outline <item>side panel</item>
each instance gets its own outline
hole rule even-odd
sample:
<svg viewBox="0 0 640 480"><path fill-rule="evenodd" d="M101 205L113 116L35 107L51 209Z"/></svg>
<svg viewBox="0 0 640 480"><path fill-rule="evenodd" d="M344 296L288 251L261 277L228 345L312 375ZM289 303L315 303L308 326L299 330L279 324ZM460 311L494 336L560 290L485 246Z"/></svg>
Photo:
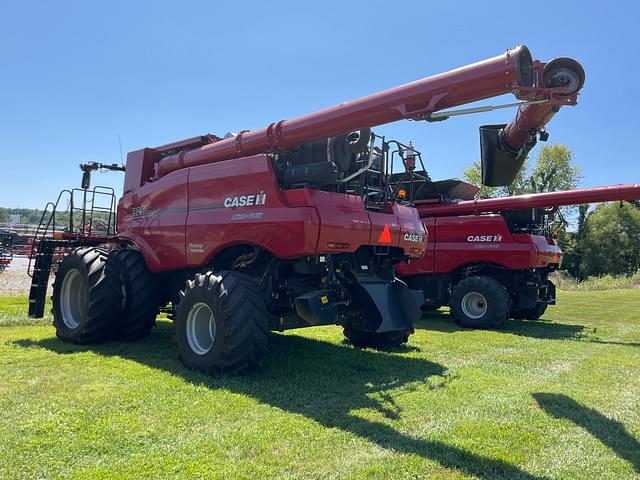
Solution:
<svg viewBox="0 0 640 480"><path fill-rule="evenodd" d="M450 272L464 265L482 262L492 263L512 269L521 269L528 268L531 260L531 254L535 252L535 248L530 242L522 243L515 241L501 215L494 214L490 215L474 215L455 217L442 217L436 219L437 231L437 240L435 248L435 272ZM527 239L517 239L521 241Z"/></svg>
<svg viewBox="0 0 640 480"><path fill-rule="evenodd" d="M185 224L187 216L188 197L187 188L188 170L184 169L172 173L154 182L146 184L124 195L118 204L118 231L123 232L119 237L136 243L143 253L150 269L155 272L184 267L185 258Z"/></svg>
<svg viewBox="0 0 640 480"><path fill-rule="evenodd" d="M318 253L352 252L362 245L368 245L371 232L371 225L368 211L364 210L362 199L358 196L314 190L308 190L311 202L317 210L321 224L321 228L318 243Z"/></svg>
<svg viewBox="0 0 640 480"><path fill-rule="evenodd" d="M396 270L400 276L408 276L426 273L434 273L435 267L435 251L437 239L437 231L435 218L423 219L423 223L428 235L428 240L424 256L413 259L408 263L402 262L396 266Z"/></svg>
<svg viewBox="0 0 640 480"><path fill-rule="evenodd" d="M425 251L431 241L428 230L425 223L421 220L416 209L405 205L393 204L393 210L397 217L400 224L400 230L399 246L401 247L413 257L419 258L425 256Z"/></svg>
<svg viewBox="0 0 640 480"><path fill-rule="evenodd" d="M550 264L555 264L560 265L562 257L562 252L560 248L554 240L549 241L546 237L539 235L531 235L531 238L537 250L535 261L531 266L534 268L539 268L548 266Z"/></svg>
<svg viewBox="0 0 640 480"><path fill-rule="evenodd" d="M372 228L370 237L367 243L380 246L391 246L395 247L399 246L401 235L401 226L398 218L387 213L369 211L368 214L370 218Z"/></svg>
<svg viewBox="0 0 640 480"><path fill-rule="evenodd" d="M315 254L318 238L319 221L314 207L289 207L283 203L270 160L264 154L250 157L189 168L189 213L187 221L186 248L187 266L200 266L206 264L218 251L235 244L253 244L264 248L281 258Z"/></svg>

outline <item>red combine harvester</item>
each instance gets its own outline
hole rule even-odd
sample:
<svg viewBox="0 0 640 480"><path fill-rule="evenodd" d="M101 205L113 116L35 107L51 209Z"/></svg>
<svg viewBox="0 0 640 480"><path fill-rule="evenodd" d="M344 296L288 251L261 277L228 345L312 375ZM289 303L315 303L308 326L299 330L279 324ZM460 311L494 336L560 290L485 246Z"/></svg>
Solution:
<svg viewBox="0 0 640 480"><path fill-rule="evenodd" d="M207 135L128 153L123 194L117 209L117 231L110 208L98 211L103 227L99 233L94 229L99 195L114 203L113 193L99 187L89 190L89 172L102 165L84 165L83 189L66 191L72 212L66 232L52 233L58 199L41 228L30 297L30 316L42 317L46 287L55 251L73 248L59 265L53 290L53 319L59 339L79 343L138 338L148 333L160 308L164 307L174 316L180 357L187 366L207 372L242 372L259 365L267 350L267 331L331 324L343 325L345 336L356 345L382 347L405 343L420 313L413 293L393 273L397 263L424 256L427 234L411 199L427 178L415 167L421 156L410 146L373 134L369 128L403 119L435 121L457 114L443 109L511 92L521 101L516 119L504 128L487 128L482 132L484 177L489 186L512 182L537 134L520 131L523 119L552 116L562 105L574 105L584 72L574 60L534 61L524 45L490 59L384 91L311 114L223 138Z"/></svg>
<svg viewBox="0 0 640 480"><path fill-rule="evenodd" d="M446 180L430 184L416 205L430 234L430 240L426 254L423 258L399 265L396 272L411 288L423 290L425 303L422 309L433 310L449 304L455 322L466 327L499 327L508 317L522 319L537 319L542 316L549 304L556 304L555 288L548 275L560 266L562 253L552 235L552 225L559 206L640 199L640 184L624 185L476 200L471 200L479 190L476 186L457 180Z"/></svg>

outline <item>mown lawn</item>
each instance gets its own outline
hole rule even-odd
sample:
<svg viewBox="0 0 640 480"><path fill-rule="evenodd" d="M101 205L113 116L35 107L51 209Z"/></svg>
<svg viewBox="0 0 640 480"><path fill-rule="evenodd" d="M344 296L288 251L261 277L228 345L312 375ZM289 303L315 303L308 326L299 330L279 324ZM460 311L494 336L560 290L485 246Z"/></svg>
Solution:
<svg viewBox="0 0 640 480"><path fill-rule="evenodd" d="M27 319L25 298L1 298L0 306L0 478L263 478L271 475L286 478L562 478L615 479L640 477L640 289L602 292L559 292L559 306L551 308L542 322L512 321L500 332L456 329L443 311L424 316L408 346L390 353L356 349L344 343L339 327L323 327L272 335L272 352L264 368L251 376L216 379L186 370L177 360L171 323L161 320L149 338L137 343L110 343L95 347L74 346L57 341L49 319L38 323Z"/></svg>

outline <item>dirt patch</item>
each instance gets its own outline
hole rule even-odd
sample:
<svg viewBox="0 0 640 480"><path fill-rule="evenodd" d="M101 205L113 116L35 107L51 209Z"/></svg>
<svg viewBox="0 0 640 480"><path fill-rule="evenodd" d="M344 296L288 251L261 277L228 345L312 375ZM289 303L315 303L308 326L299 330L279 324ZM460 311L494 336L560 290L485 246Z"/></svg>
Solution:
<svg viewBox="0 0 640 480"><path fill-rule="evenodd" d="M29 261L28 257L18 257L16 256L6 270L0 273L0 296L28 295L30 290L31 280L27 273ZM53 274L50 279L49 289L51 290L51 286L53 279Z"/></svg>

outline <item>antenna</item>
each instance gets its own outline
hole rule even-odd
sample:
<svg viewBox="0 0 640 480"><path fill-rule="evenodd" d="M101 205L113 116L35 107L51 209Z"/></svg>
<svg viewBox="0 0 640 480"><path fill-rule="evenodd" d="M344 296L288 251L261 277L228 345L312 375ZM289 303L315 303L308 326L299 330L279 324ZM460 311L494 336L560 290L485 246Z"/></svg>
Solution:
<svg viewBox="0 0 640 480"><path fill-rule="evenodd" d="M123 155L122 146L121 137L120 133L118 134L119 146L121 161L121 165L124 165Z"/></svg>

